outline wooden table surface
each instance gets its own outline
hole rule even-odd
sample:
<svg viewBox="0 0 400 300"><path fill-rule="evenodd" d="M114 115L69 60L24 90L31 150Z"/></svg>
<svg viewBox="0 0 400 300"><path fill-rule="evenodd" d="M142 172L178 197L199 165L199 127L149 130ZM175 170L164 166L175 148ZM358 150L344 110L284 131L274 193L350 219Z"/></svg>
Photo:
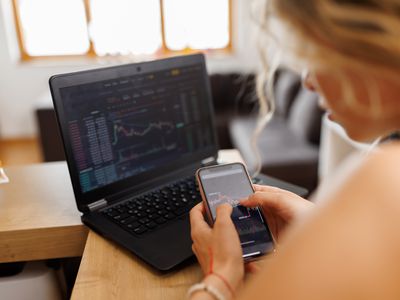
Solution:
<svg viewBox="0 0 400 300"><path fill-rule="evenodd" d="M129 252L110 241L106 240L92 231L90 231L76 281L71 299L140 299L144 300L149 299L184 299L189 286L201 280L202 276L201 270L197 264L193 264L176 272L164 274L158 273L152 269Z"/></svg>
<svg viewBox="0 0 400 300"><path fill-rule="evenodd" d="M73 291L72 295L72 299L137 299L148 300L159 299L165 300L174 299L185 299L188 288L194 283L198 282L202 279L202 274L198 264L193 264L173 273L161 274L156 272L129 252L113 243L90 231L88 237L80 267ZM219 157L221 158L220 162L227 162L242 161L240 154L237 150L221 150Z"/></svg>
<svg viewBox="0 0 400 300"><path fill-rule="evenodd" d="M0 185L0 263L66 257L81 256L85 245L88 231L79 218L81 213L77 210L66 163L61 161L56 163L48 163L26 166L22 166L5 168L5 172L10 179L9 183Z"/></svg>
<svg viewBox="0 0 400 300"><path fill-rule="evenodd" d="M74 299L184 299L188 287L202 278L201 270L197 264L193 264L177 271L165 274L158 273L139 260L131 253L87 229L80 220L80 212L77 210L67 167L65 162L59 162L25 166L11 167L5 169L7 176L11 179L9 183L0 185L0 263L79 256L83 255L81 264L72 297ZM235 150L222 150L220 154L221 162L242 161L239 153Z"/></svg>

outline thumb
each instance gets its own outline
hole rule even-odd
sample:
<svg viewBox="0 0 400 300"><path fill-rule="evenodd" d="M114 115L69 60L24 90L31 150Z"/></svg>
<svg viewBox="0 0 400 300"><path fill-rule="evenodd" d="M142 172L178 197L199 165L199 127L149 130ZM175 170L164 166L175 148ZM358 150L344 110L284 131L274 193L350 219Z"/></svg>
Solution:
<svg viewBox="0 0 400 300"><path fill-rule="evenodd" d="M226 203L219 205L216 209L216 221L221 220L223 220L230 219L232 212L233 209L231 205Z"/></svg>
<svg viewBox="0 0 400 300"><path fill-rule="evenodd" d="M251 208L255 207L260 206L263 204L264 198L262 194L264 193L260 192L257 192L256 190L256 192L250 195L249 196L247 199L244 199L240 201L240 205L247 207L251 207Z"/></svg>

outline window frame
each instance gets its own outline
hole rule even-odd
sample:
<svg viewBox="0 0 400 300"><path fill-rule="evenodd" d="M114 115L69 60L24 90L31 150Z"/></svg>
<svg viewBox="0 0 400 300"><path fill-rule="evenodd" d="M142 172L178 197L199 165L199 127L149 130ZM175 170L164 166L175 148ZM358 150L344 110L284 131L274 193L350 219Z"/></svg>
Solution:
<svg viewBox="0 0 400 300"><path fill-rule="evenodd" d="M130 57L133 55L110 55L100 56L96 54L94 47L93 40L88 36L89 44L88 50L85 54L69 55L68 54L62 55L53 55L33 56L28 53L25 46L19 10L18 5L19 5L18 0L12 0L12 6L17 37L18 44L20 52L20 60L24 62L36 60L54 60L77 59L87 58L92 59L106 59L113 58L120 59L126 57ZM162 44L158 51L150 55L155 57L162 56L168 56L189 54L201 51L201 52L217 54L231 54L233 51L233 0L228 0L228 15L229 41L226 47L217 49L197 49L187 48L180 50L172 50L167 47L165 35L164 12L163 0L159 0L160 4L161 32L161 38ZM90 0L82 0L84 4L87 25L91 22L90 8Z"/></svg>

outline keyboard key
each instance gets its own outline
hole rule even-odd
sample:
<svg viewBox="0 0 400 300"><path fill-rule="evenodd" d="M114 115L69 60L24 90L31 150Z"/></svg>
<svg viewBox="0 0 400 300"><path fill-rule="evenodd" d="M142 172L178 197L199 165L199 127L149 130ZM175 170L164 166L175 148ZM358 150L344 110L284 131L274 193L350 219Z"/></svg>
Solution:
<svg viewBox="0 0 400 300"><path fill-rule="evenodd" d="M105 210L103 214L107 217L115 221L125 228L137 234L142 234L151 229L154 229L158 224L162 224L173 219L177 216L187 213L193 205L199 202L200 197L197 184L193 176L168 185L158 190L155 190L143 195L126 199L123 202Z"/></svg>
<svg viewBox="0 0 400 300"><path fill-rule="evenodd" d="M127 218L120 221L121 224L127 224L132 223L138 220L137 217L133 216L131 216Z"/></svg>
<svg viewBox="0 0 400 300"><path fill-rule="evenodd" d="M112 218L117 221L121 219L121 215L119 213L118 215L116 215Z"/></svg>
<svg viewBox="0 0 400 300"><path fill-rule="evenodd" d="M134 233L138 234L142 234L147 231L147 228L143 225L134 229L133 230Z"/></svg>
<svg viewBox="0 0 400 300"><path fill-rule="evenodd" d="M144 212L140 212L136 213L136 216L139 218L145 217L146 215L146 213Z"/></svg>
<svg viewBox="0 0 400 300"><path fill-rule="evenodd" d="M153 220L152 222L146 223L145 226L151 229L155 228L157 226L157 222L156 224Z"/></svg>
<svg viewBox="0 0 400 300"><path fill-rule="evenodd" d="M150 219L148 218L145 218L141 219L138 221L142 224L144 224L150 222Z"/></svg>
<svg viewBox="0 0 400 300"><path fill-rule="evenodd" d="M166 218L160 217L154 221L157 222L159 224L165 223L167 220L165 219Z"/></svg>
<svg viewBox="0 0 400 300"><path fill-rule="evenodd" d="M190 210L190 207L181 207L174 211L175 214L180 215L184 214Z"/></svg>
<svg viewBox="0 0 400 300"><path fill-rule="evenodd" d="M148 208L147 210L146 208L146 213L150 214L155 212L156 210L153 208Z"/></svg>
<svg viewBox="0 0 400 300"><path fill-rule="evenodd" d="M168 212L165 210L159 210L158 209L157 214L162 215L166 214Z"/></svg>
<svg viewBox="0 0 400 300"><path fill-rule="evenodd" d="M160 216L157 214L150 214L146 216L151 220L158 218Z"/></svg>
<svg viewBox="0 0 400 300"><path fill-rule="evenodd" d="M171 212L168 213L163 216L163 217L170 220L170 219L174 219L175 217L175 215Z"/></svg>
<svg viewBox="0 0 400 300"><path fill-rule="evenodd" d="M134 222L134 223L127 224L126 226L128 229L132 229L132 230L136 228L141 226L142 225L138 222Z"/></svg>
<svg viewBox="0 0 400 300"><path fill-rule="evenodd" d="M150 208L153 208L158 204L154 201L150 202L146 205Z"/></svg>
<svg viewBox="0 0 400 300"><path fill-rule="evenodd" d="M105 211L105 214L111 217L113 217L119 214L119 212L116 212L118 211L111 209L109 209Z"/></svg>

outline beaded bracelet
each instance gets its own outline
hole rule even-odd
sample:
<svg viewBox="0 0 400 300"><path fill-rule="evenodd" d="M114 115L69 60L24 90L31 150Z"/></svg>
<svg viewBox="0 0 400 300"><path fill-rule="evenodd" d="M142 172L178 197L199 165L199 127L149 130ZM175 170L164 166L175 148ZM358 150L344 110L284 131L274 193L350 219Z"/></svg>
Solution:
<svg viewBox="0 0 400 300"><path fill-rule="evenodd" d="M220 279L227 288L231 294L232 298L234 298L234 291L233 289L226 279L221 275L217 273L213 272L209 272L208 275L209 277L209 275L213 275Z"/></svg>
<svg viewBox="0 0 400 300"><path fill-rule="evenodd" d="M208 284L202 283L197 283L190 287L187 294L187 298L190 299L193 294L199 291L204 291L208 293L214 298L217 300L226 300L225 298L220 291L216 288Z"/></svg>

